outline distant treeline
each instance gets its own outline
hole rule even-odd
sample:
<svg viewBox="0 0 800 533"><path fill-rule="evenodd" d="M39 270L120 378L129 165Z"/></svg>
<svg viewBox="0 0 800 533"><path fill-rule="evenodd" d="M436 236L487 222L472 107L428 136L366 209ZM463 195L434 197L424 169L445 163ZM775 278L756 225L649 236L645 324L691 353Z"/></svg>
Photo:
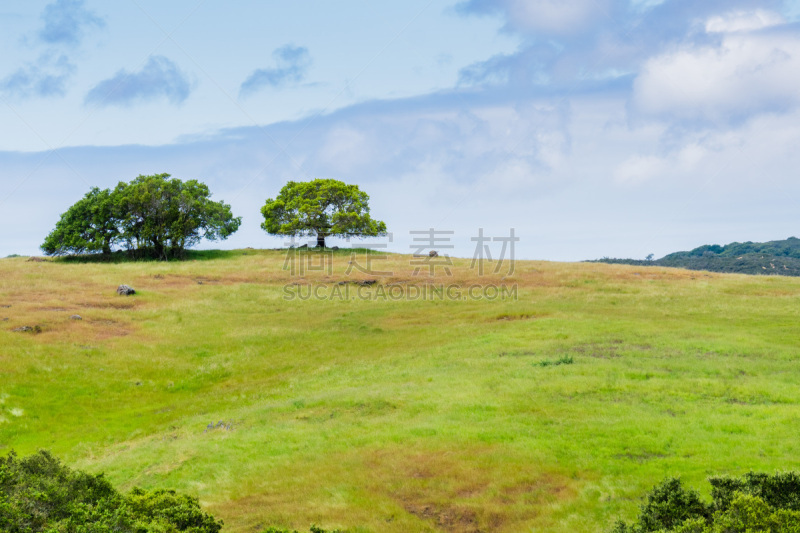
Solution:
<svg viewBox="0 0 800 533"><path fill-rule="evenodd" d="M716 272L770 275L800 276L800 239L791 237L785 240L757 243L749 242L741 243L735 242L724 246L718 245L705 245L692 250L673 253L659 259L651 260L618 259L605 257L591 262L597 262L643 266L655 266L684 268L694 270L704 270Z"/></svg>

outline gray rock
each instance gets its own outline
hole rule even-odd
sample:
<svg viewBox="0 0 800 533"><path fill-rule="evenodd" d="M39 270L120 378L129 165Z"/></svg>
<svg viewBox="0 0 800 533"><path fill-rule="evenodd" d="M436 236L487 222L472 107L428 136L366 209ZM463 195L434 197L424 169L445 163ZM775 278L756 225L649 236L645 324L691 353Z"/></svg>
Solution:
<svg viewBox="0 0 800 533"><path fill-rule="evenodd" d="M71 320L82 320L82 318L81 316L76 314L76 315L69 316Z"/></svg>
<svg viewBox="0 0 800 533"><path fill-rule="evenodd" d="M23 326L16 328L15 327L12 331L14 332L31 333L37 333L35 334L41 333L42 329L39 325L35 325L37 326Z"/></svg>
<svg viewBox="0 0 800 533"><path fill-rule="evenodd" d="M121 285L117 288L117 292L119 295L128 296L136 294L136 291L131 287L127 285Z"/></svg>

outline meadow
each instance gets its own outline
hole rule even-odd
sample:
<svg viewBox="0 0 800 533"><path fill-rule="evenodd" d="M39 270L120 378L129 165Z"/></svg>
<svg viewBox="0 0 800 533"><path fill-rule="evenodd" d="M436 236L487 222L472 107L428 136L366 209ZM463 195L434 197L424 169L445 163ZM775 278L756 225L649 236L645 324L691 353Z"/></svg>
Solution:
<svg viewBox="0 0 800 533"><path fill-rule="evenodd" d="M184 262L99 263L63 261L30 262L24 258L0 259L0 455L49 449L73 467L104 474L120 488L171 488L197 495L206 509L225 521L225 532L256 532L269 526L342 528L352 532L606 532L617 518L633 519L642 496L667 475L680 475L688 485L704 490L707 475L800 468L800 387L800 279L775 276L754 277L642 266L517 261L514 273L478 275L467 259L455 259L451 274L414 275L411 256L391 255L372 266L392 273L382 278L352 270L347 250L334 253L332 271L284 271L285 252L264 250L196 253ZM379 298L389 286L422 289L438 283L462 289L478 284L515 286L515 297L473 298L461 291L453 298ZM115 288L124 282L139 291L134 297L117 296ZM322 288L314 298L301 297L309 285ZM41 333L11 331L25 325L41 327ZM379 283L368 286L351 282L374 279Z"/></svg>

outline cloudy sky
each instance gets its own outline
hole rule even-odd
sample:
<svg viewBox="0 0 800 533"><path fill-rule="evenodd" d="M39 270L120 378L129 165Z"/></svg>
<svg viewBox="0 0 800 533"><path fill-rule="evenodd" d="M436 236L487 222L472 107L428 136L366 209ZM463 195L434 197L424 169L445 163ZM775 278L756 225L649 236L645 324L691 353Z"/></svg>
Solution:
<svg viewBox="0 0 800 533"><path fill-rule="evenodd" d="M642 258L712 243L782 239L800 233L800 0L509 0L299 1L137 0L31 0L0 5L0 241L0 255L33 254L63 212L92 186L109 187L140 175L167 172L178 178L202 180L244 220L237 235L212 247L277 247L284 242L261 231L259 208L288 181L331 177L355 184L370 194L373 215L385 221L393 233L390 251L413 252L412 230L452 231L450 254L471 257L479 227L490 237L518 236L517 258L575 260L606 256Z"/></svg>

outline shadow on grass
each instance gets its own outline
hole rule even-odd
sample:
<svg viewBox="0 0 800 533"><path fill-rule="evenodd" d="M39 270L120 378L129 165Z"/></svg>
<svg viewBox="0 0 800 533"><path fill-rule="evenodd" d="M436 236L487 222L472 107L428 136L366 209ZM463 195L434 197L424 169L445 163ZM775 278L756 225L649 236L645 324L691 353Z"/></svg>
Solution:
<svg viewBox="0 0 800 533"><path fill-rule="evenodd" d="M322 250L311 248L255 249L250 248L237 250L186 250L181 258L171 258L167 260L180 262L193 261L226 260L249 255L261 255L278 252L287 253L293 250L299 254L318 254L325 253L340 256L348 256L354 253L359 255L370 254L383 254L388 253L367 248L341 248L336 250L329 248ZM111 264L145 262L161 262L165 259L148 256L143 257L138 255L134 255L126 251L117 251L106 255L100 253L63 256L52 258L52 262L71 263L107 263Z"/></svg>
<svg viewBox="0 0 800 533"><path fill-rule="evenodd" d="M56 257L52 259L53 262L62 263L107 263L112 264L146 262L162 262L166 260L151 256L145 256L137 255L124 251L117 251L110 254L101 254L103 253L71 255ZM247 254L247 251L239 250L205 250L199 251L191 250L187 250L182 257L168 259L167 261L201 261L221 259L227 259Z"/></svg>

